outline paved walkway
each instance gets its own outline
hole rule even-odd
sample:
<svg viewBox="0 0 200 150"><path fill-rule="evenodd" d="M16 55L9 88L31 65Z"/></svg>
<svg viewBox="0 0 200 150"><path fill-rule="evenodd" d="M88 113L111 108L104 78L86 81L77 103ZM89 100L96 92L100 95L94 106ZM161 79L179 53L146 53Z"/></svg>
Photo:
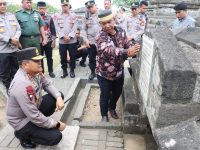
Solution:
<svg viewBox="0 0 200 150"><path fill-rule="evenodd" d="M63 133L63 138L61 142L59 145L52 147L41 146L41 145L36 148L36 150L51 150L49 149L56 150L101 150L123 150L125 146L127 150L146 150L145 148L143 149L130 149L123 144L127 142L123 140L123 133L119 130L111 130L114 128L108 129L101 129L101 126L95 129L91 126L90 125L88 126L82 125L81 128L78 126L68 126L64 132ZM71 79L68 75L65 79L61 79L60 76L62 75L62 71L60 65L57 66L54 71L57 77L53 79L51 77L50 79L57 88L64 93L66 99L70 97L73 93L71 89L74 85L75 82L78 78L87 79L90 73L90 70L88 66L86 67L80 67L79 62L80 61L76 61L76 67L75 71L76 77ZM20 145L19 140L15 138L13 133L13 129L8 125L4 129L0 131L0 150L12 150L17 149L15 150L23 149ZM63 112L55 114L53 117L57 119L61 118L61 116ZM145 143L144 141L141 143ZM112 123L111 126L113 126Z"/></svg>

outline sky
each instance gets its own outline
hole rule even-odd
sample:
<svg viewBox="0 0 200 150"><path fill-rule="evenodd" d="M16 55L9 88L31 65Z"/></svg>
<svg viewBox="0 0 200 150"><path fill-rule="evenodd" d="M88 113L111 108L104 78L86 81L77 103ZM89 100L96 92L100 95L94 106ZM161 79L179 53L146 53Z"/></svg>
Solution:
<svg viewBox="0 0 200 150"><path fill-rule="evenodd" d="M69 1L72 6L72 9L77 9L75 8L83 7L85 3L87 0L71 0ZM39 1L45 1L45 2L50 4L51 5L55 7L60 8L60 1L62 0L32 0L32 2L37 3ZM105 0L97 0L95 1L98 7L99 8L103 8L103 1ZM13 4L18 4L20 5L22 0L5 0L8 2L15 3Z"/></svg>

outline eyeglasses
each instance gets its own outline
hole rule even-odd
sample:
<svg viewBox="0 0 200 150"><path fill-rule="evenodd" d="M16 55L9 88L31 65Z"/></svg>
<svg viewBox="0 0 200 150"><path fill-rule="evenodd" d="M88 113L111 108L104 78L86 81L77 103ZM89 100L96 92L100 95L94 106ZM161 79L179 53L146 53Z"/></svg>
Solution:
<svg viewBox="0 0 200 150"><path fill-rule="evenodd" d="M6 6L8 4L5 2L1 3L0 2L0 6Z"/></svg>

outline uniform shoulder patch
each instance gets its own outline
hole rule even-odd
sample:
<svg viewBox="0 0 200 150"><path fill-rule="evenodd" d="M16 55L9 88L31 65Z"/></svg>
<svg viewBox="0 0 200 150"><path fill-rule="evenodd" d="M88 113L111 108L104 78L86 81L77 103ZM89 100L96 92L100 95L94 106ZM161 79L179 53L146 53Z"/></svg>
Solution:
<svg viewBox="0 0 200 150"><path fill-rule="evenodd" d="M22 11L22 9L18 10L15 12L18 13Z"/></svg>
<svg viewBox="0 0 200 150"><path fill-rule="evenodd" d="M32 86L27 86L26 88L26 92L28 96L30 101L32 101L34 98L35 94L34 90Z"/></svg>

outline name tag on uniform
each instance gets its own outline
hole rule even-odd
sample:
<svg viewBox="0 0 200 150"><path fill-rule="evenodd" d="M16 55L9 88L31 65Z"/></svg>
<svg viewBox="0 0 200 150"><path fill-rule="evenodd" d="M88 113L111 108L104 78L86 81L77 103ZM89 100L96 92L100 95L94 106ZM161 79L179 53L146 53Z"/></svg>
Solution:
<svg viewBox="0 0 200 150"><path fill-rule="evenodd" d="M4 27L0 27L0 33L5 32L5 31Z"/></svg>
<svg viewBox="0 0 200 150"><path fill-rule="evenodd" d="M5 24L2 22L0 22L0 33L5 32Z"/></svg>

